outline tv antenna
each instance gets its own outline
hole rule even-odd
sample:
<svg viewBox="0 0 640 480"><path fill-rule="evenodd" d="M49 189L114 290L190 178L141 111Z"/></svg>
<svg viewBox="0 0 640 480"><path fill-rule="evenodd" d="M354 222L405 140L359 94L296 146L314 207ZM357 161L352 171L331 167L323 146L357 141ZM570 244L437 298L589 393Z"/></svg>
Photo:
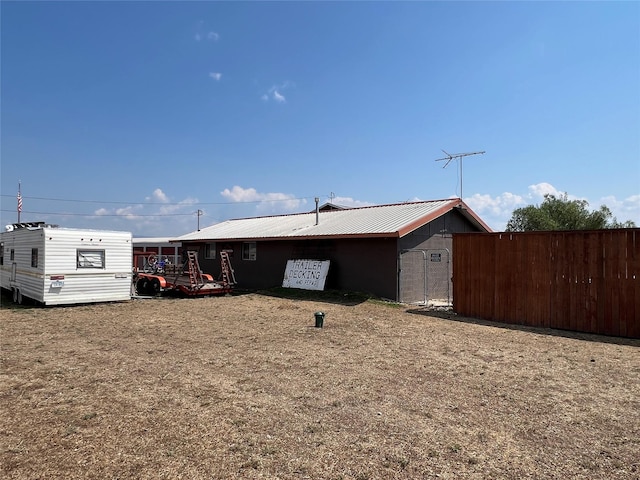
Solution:
<svg viewBox="0 0 640 480"><path fill-rule="evenodd" d="M460 199L462 199L463 185L463 157L481 154L485 154L485 151L471 152L466 153L450 154L443 150L441 150L445 153L446 157L434 160L437 161L447 161L443 168L447 167L451 161L455 159L460 161Z"/></svg>

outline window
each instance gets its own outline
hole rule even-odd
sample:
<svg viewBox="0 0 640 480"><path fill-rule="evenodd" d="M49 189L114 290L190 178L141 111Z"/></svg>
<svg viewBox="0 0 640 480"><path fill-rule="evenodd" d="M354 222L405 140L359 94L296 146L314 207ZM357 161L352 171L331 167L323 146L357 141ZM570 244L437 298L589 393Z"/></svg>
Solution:
<svg viewBox="0 0 640 480"><path fill-rule="evenodd" d="M77 252L77 268L88 268L105 269L105 250L82 250L78 249Z"/></svg>
<svg viewBox="0 0 640 480"><path fill-rule="evenodd" d="M242 259L245 260L250 260L255 261L256 259L256 242L245 242L242 246Z"/></svg>
<svg viewBox="0 0 640 480"><path fill-rule="evenodd" d="M36 268L38 267L38 249L36 248L32 248L31 257L31 267Z"/></svg>
<svg viewBox="0 0 640 480"><path fill-rule="evenodd" d="M4 263L4 244L2 243L0 243L0 265L3 265Z"/></svg>
<svg viewBox="0 0 640 480"><path fill-rule="evenodd" d="M16 250L12 249L10 251L10 260L13 261L15 260L15 251Z"/></svg>
<svg viewBox="0 0 640 480"><path fill-rule="evenodd" d="M216 257L216 243L206 243L205 245L204 254L204 258L207 259L215 259Z"/></svg>

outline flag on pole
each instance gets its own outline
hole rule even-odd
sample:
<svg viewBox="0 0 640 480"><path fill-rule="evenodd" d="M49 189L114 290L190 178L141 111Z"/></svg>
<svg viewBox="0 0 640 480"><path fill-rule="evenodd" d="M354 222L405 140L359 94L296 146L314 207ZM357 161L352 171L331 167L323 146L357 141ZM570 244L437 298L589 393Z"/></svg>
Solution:
<svg viewBox="0 0 640 480"><path fill-rule="evenodd" d="M21 187L21 183L20 181L18 186L17 203L17 218L19 224L21 220L22 202Z"/></svg>

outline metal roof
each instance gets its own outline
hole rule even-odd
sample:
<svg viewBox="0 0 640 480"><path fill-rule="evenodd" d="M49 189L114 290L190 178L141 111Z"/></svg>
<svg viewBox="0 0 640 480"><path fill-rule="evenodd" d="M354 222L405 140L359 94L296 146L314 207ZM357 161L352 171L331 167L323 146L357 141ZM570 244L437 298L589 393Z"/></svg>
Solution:
<svg viewBox="0 0 640 480"><path fill-rule="evenodd" d="M172 241L174 237L133 237L132 241L135 244L168 244Z"/></svg>
<svg viewBox="0 0 640 480"><path fill-rule="evenodd" d="M452 199L394 204L345 209L274 216L248 218L228 220L176 238L174 241L239 240L272 240L351 237L401 237L443 215L454 208L459 207L465 216L481 230L492 231L489 227L466 206L461 199Z"/></svg>

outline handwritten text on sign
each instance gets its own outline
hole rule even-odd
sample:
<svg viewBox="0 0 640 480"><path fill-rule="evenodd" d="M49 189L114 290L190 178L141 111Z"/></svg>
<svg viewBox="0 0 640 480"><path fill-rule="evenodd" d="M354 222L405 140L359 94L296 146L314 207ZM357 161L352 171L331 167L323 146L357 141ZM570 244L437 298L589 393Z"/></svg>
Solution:
<svg viewBox="0 0 640 480"><path fill-rule="evenodd" d="M330 262L328 260L324 261L316 260L288 260L284 276L283 287L290 288L296 288L312 290L323 290L328 272Z"/></svg>

